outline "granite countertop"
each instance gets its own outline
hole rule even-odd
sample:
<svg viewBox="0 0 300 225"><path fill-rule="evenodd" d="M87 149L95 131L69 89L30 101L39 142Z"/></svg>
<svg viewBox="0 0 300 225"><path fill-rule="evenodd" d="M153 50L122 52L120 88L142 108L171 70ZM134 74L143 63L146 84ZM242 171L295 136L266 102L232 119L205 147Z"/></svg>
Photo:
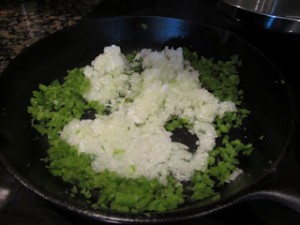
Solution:
<svg viewBox="0 0 300 225"><path fill-rule="evenodd" d="M56 0L3 0L0 3L0 74L1 74L10 61L26 47L31 45L38 40L49 34L66 27L71 26L79 22L84 16L92 11L102 0L66 0L62 1Z"/></svg>

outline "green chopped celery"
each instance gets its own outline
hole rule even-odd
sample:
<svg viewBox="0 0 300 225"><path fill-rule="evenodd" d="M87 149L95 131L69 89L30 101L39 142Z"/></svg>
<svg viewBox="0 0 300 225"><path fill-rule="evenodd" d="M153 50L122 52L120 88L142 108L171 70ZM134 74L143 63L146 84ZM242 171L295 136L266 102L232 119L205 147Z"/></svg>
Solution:
<svg viewBox="0 0 300 225"><path fill-rule="evenodd" d="M113 154L114 156L119 155L121 155L125 153L126 151L122 149L115 149L113 152Z"/></svg>
<svg viewBox="0 0 300 225"><path fill-rule="evenodd" d="M175 117L173 117L166 123L165 128L166 130L171 132L175 130L176 129L185 127L186 128L190 128L191 124L190 123L187 119L174 116Z"/></svg>
<svg viewBox="0 0 300 225"><path fill-rule="evenodd" d="M95 109L96 113L101 114L103 114L105 112L106 108L105 106L101 104L97 101L91 101L87 104L89 104L90 108Z"/></svg>

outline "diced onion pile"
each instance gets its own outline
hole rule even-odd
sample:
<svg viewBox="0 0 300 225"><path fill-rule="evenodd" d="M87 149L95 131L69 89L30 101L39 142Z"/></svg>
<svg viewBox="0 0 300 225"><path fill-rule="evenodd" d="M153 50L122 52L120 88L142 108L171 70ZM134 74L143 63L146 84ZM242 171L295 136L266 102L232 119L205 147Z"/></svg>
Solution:
<svg viewBox="0 0 300 225"><path fill-rule="evenodd" d="M96 173L107 170L116 172L119 176L127 178L135 178L143 176L149 179L158 178L161 183L166 183L167 176L171 175L179 181L189 181L196 170L201 171L206 170L208 163L208 152L214 148L216 144L217 133L213 123L216 117L222 118L225 113L236 111L236 105L230 101L221 101L201 85L201 75L190 65L189 61L184 60L181 48L171 49L167 47L162 51L155 51L148 49L141 50L135 57L134 62L129 62L118 47L113 45L104 49L104 53L99 55L90 65L84 68L84 76L90 80L90 89L83 95L86 101L96 101L110 109L109 115L97 114L95 119L80 120L74 119L65 125L60 135L62 139L73 146L77 146L80 152L95 155L91 166ZM190 122L189 132L198 136L197 147L193 152L187 151L188 147L181 143L172 141L171 137L172 133L164 128L166 124L174 115ZM138 61L142 62L143 72L133 72Z"/></svg>

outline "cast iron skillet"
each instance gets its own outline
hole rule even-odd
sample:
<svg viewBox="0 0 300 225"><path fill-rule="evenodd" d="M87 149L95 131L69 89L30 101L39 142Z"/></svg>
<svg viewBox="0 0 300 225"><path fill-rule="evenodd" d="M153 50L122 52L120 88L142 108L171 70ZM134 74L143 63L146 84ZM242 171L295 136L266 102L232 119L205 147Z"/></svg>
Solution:
<svg viewBox="0 0 300 225"><path fill-rule="evenodd" d="M293 102L289 88L283 83L283 78L271 62L258 51L231 33L227 31L177 19L154 17L124 17L118 18L103 19L77 25L49 36L23 51L6 69L0 78L0 143L1 161L16 178L27 187L42 197L59 206L80 214L104 221L117 222L167 222L202 216L249 198L266 198L282 202L300 212L300 202L297 194L287 189L280 191L277 184L278 176L290 176L287 172L279 173L277 167L289 150L295 120ZM223 60L227 60L234 54L238 55L243 63L240 69L241 88L245 91L245 100L247 107L251 110L251 114L246 122L247 130L247 141L252 142L256 148L250 157L242 159L241 168L246 172L230 184L222 188L220 200L214 202L202 201L187 204L175 210L164 213L137 214L133 213L123 213L106 210L93 210L79 199L74 200L64 193L65 184L49 174L40 158L44 157L47 147L45 140L39 136L31 127L30 117L27 112L27 107L33 90L37 89L39 83L48 84L55 79L66 75L67 70L88 64L102 51L104 47L113 44L119 45L126 52L143 48L150 48L161 49L165 46L177 47L182 46L188 47L207 57ZM287 187L293 189L293 184ZM265 137L260 140L261 135Z"/></svg>

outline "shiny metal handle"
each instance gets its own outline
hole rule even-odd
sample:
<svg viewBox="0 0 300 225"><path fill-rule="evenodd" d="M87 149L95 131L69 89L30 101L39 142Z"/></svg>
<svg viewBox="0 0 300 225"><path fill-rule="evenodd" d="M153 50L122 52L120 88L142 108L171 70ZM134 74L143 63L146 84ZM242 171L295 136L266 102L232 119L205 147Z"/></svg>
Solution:
<svg viewBox="0 0 300 225"><path fill-rule="evenodd" d="M273 170L269 175L255 186L249 193L245 195L240 199L241 201L248 200L252 200L263 199L278 203L291 209L300 214L300 167L296 161L295 157L293 152L289 152L282 160L278 167Z"/></svg>
<svg viewBox="0 0 300 225"><path fill-rule="evenodd" d="M267 191L262 191L254 192L250 194L245 196L245 200L270 200L270 201L278 203L293 210L294 211L300 214L300 196L296 196L296 195L294 192L293 195L290 191L289 193L283 192L276 190L269 190Z"/></svg>

